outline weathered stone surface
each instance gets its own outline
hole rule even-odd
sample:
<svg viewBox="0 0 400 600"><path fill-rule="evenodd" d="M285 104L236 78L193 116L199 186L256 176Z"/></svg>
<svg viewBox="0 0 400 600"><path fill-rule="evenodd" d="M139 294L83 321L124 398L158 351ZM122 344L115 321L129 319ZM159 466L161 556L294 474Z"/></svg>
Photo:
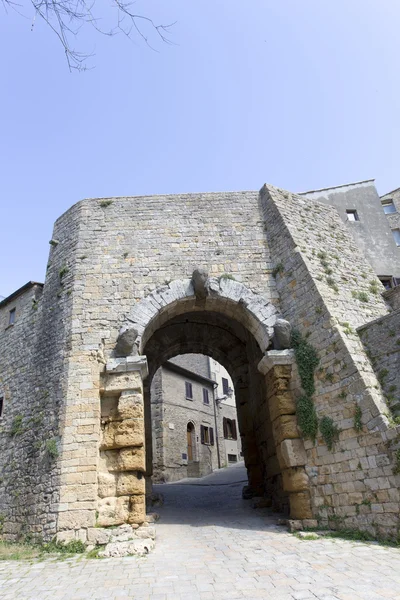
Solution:
<svg viewBox="0 0 400 600"><path fill-rule="evenodd" d="M119 496L143 494L145 493L145 479L140 472L139 476L135 471L134 473L128 472L119 473L117 477L116 494Z"/></svg>
<svg viewBox="0 0 400 600"><path fill-rule="evenodd" d="M135 342L138 336L138 331L133 327L124 327L120 332L115 350L115 355L118 357L124 357L130 354L137 354L137 346L135 346Z"/></svg>
<svg viewBox="0 0 400 600"><path fill-rule="evenodd" d="M299 431L297 425L297 419L295 415L283 415L278 417L274 420L272 425L274 438L276 445L280 444L283 440L288 439L294 439L300 437Z"/></svg>
<svg viewBox="0 0 400 600"><path fill-rule="evenodd" d="M127 522L130 514L130 496L123 497L110 497L99 500L98 507L97 525L100 527L105 527L115 525L120 525Z"/></svg>
<svg viewBox="0 0 400 600"><path fill-rule="evenodd" d="M103 472L98 472L98 497L103 498L111 497L116 495L117 487L117 482L115 473Z"/></svg>
<svg viewBox="0 0 400 600"><path fill-rule="evenodd" d="M132 556L136 555L143 556L147 554L154 549L154 541L149 538L144 540L139 539L130 541L109 543L98 555L103 558L111 557L118 558L116 557Z"/></svg>
<svg viewBox="0 0 400 600"><path fill-rule="evenodd" d="M123 420L128 419L144 419L143 395L139 392L123 391L118 401L118 414Z"/></svg>
<svg viewBox="0 0 400 600"><path fill-rule="evenodd" d="M300 492L290 493L289 497L290 505L290 515L291 519L312 519L313 516L311 507L310 496L309 492L304 491Z"/></svg>
<svg viewBox="0 0 400 600"><path fill-rule="evenodd" d="M283 485L283 489L287 492L297 492L307 490L309 487L309 479L303 467L295 467L293 468L285 469L282 471Z"/></svg>
<svg viewBox="0 0 400 600"><path fill-rule="evenodd" d="M286 319L278 318L274 325L274 337L273 335L274 348L277 350L282 350L287 349L291 347L291 324Z"/></svg>
<svg viewBox="0 0 400 600"><path fill-rule="evenodd" d="M103 377L104 383L104 389L107 394L112 394L116 395L128 390L134 391L138 393L142 393L142 379L139 371L132 371L128 372L116 372L111 374L107 374Z"/></svg>
<svg viewBox="0 0 400 600"><path fill-rule="evenodd" d="M110 540L113 530L109 529L104 529L100 527L90 528L87 531L87 536L88 542L92 544L99 545L107 544Z"/></svg>
<svg viewBox="0 0 400 600"><path fill-rule="evenodd" d="M134 446L143 446L144 442L144 423L143 419L127 419L120 422L111 422L105 425L105 428L103 432L103 437L100 448L104 450Z"/></svg>
<svg viewBox="0 0 400 600"><path fill-rule="evenodd" d="M295 401L290 391L286 391L288 392L281 393L271 397L269 401L269 408L272 422L281 415L294 415L296 411L296 406Z"/></svg>
<svg viewBox="0 0 400 600"><path fill-rule="evenodd" d="M145 522L146 518L146 514L145 499L144 495L138 495L136 496L131 496L129 506L129 514L128 518L126 522L133 524L141 524Z"/></svg>
<svg viewBox="0 0 400 600"><path fill-rule="evenodd" d="M307 462L307 456L304 447L304 443L302 439L286 439L281 443L279 447L280 453L278 453L278 458L280 462L282 468L294 467L299 466L304 466Z"/></svg>
<svg viewBox="0 0 400 600"><path fill-rule="evenodd" d="M125 448L120 450L118 454L117 462L117 466L116 470L121 471L138 471L145 472L145 453L143 447L139 447L137 448Z"/></svg>

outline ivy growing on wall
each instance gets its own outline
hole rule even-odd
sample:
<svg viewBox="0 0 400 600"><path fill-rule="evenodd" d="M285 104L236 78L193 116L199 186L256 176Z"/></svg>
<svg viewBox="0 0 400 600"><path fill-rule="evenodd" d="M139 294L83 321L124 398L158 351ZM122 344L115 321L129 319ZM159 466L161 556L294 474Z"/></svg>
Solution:
<svg viewBox="0 0 400 600"><path fill-rule="evenodd" d="M328 450L332 451L334 443L338 440L340 431L339 427L335 424L331 417L325 416L320 420L319 426L322 436L327 446Z"/></svg>
<svg viewBox="0 0 400 600"><path fill-rule="evenodd" d="M304 393L297 401L296 411L298 422L303 434L304 438L309 439L315 442L318 431L318 420L314 404L312 397L315 391L314 374L315 370L319 363L319 359L316 351L312 345L303 337L298 330L293 330L292 335L292 347L294 348L296 361L301 382Z"/></svg>

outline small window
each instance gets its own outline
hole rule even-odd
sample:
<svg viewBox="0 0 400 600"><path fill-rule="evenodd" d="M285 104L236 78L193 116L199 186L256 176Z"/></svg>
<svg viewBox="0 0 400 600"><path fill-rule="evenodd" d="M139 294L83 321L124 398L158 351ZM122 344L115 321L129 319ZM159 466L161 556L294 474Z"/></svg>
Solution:
<svg viewBox="0 0 400 600"><path fill-rule="evenodd" d="M392 231L396 245L399 246L400 246L400 229L394 229Z"/></svg>
<svg viewBox="0 0 400 600"><path fill-rule="evenodd" d="M222 383L223 393L224 395L228 395L229 393L229 383L228 379L222 377Z"/></svg>
<svg viewBox="0 0 400 600"><path fill-rule="evenodd" d="M207 405L209 405L209 393L207 389L205 388L203 388L203 403Z"/></svg>
<svg viewBox="0 0 400 600"><path fill-rule="evenodd" d="M237 455L229 454L227 455L228 459L228 462L231 463L237 462Z"/></svg>
<svg viewBox="0 0 400 600"><path fill-rule="evenodd" d="M223 420L223 428L224 438L226 439L237 440L237 434L236 421L232 419L229 419L224 417Z"/></svg>
<svg viewBox="0 0 400 600"><path fill-rule="evenodd" d="M16 310L14 307L9 313L9 325L13 325L15 322Z"/></svg>
<svg viewBox="0 0 400 600"><path fill-rule="evenodd" d="M379 277L380 280L383 286L386 290L389 290L393 288L394 286L394 282L392 277Z"/></svg>
<svg viewBox="0 0 400 600"><path fill-rule="evenodd" d="M358 221L360 220L358 214L356 210L346 210L347 218L348 221Z"/></svg>
<svg viewBox="0 0 400 600"><path fill-rule="evenodd" d="M3 411L4 400L3 396L0 396L0 418L2 417Z"/></svg>
<svg viewBox="0 0 400 600"><path fill-rule="evenodd" d="M192 384L189 382L185 382L185 388L186 398L192 400L193 400L193 395Z"/></svg>
<svg viewBox="0 0 400 600"><path fill-rule="evenodd" d="M382 202L384 212L385 214L389 214L396 213L396 208L392 200L390 200L383 203Z"/></svg>
<svg viewBox="0 0 400 600"><path fill-rule="evenodd" d="M214 435L213 428L211 427L201 425L200 428L201 440L201 444L206 445L214 445Z"/></svg>

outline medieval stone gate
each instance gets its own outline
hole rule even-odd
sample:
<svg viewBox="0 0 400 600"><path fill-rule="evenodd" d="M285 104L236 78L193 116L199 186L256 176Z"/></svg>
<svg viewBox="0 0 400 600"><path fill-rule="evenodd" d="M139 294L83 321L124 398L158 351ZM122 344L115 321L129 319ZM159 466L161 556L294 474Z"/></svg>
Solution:
<svg viewBox="0 0 400 600"><path fill-rule="evenodd" d="M4 477L0 484L0 498L3 535L12 540L28 532L45 537L91 539L99 528L126 523L138 525L145 519L145 493L151 486L151 421L149 392L151 377L164 361L178 354L193 352L210 355L229 370L235 386L239 425L250 486L256 493L268 496L276 509L287 510L294 519L367 530L377 534L397 536L399 507L399 427L394 423L368 353L368 325L377 320L390 329L397 324L398 310L392 311L380 293L370 294L368 303L359 298L380 282L333 208L268 186L256 192L85 200L72 207L55 224L44 291L34 289L36 297L21 295L20 317L8 331L1 359L0 395L4 397L4 422L0 440ZM192 273L200 265L207 273ZM296 332L289 343L288 328Z"/></svg>

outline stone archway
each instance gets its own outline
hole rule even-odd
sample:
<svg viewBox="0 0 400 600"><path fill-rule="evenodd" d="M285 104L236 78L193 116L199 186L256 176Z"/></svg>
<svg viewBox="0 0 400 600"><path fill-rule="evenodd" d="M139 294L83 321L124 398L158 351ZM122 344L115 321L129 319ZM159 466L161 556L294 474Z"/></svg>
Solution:
<svg viewBox="0 0 400 600"><path fill-rule="evenodd" d="M251 494L267 495L277 510L289 509L292 518L311 518L308 478L305 471L306 455L295 417L295 407L290 388L293 357L290 350L270 348L283 345L279 333L279 315L275 306L237 281L226 278L204 278L199 286L195 272L192 280L175 281L156 290L135 306L121 331L115 351L116 357L107 362L102 405L108 404L110 395L114 396L114 418L103 426L99 480L108 481L112 469L117 492L114 496L104 496L114 490L106 489L99 505L99 525L109 525L114 506L118 521L137 523L144 519L145 501L144 474L149 494L151 490L152 456L150 401L150 380L162 363L178 354L199 353L213 357L230 372L235 388L240 433Z"/></svg>

